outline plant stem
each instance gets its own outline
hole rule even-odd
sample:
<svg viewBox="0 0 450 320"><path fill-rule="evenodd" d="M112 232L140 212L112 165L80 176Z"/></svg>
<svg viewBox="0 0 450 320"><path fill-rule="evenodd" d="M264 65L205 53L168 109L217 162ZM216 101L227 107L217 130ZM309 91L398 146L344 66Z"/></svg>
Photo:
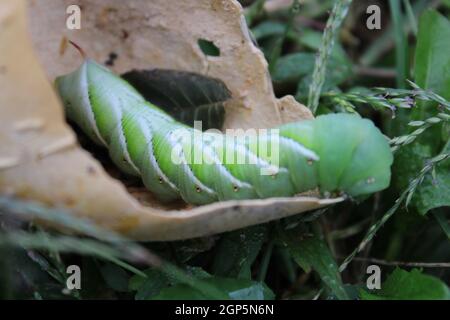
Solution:
<svg viewBox="0 0 450 320"><path fill-rule="evenodd" d="M289 15L289 19L288 21L282 37L278 39L278 40L270 55L269 67L269 71L272 73L273 72L279 57L280 57L283 46L284 43L288 35L291 31L293 27L296 15L297 15L300 9L300 0L294 0L290 8Z"/></svg>
<svg viewBox="0 0 450 320"><path fill-rule="evenodd" d="M274 241L271 240L267 245L266 249L262 258L262 259L259 272L257 277L258 281L262 282L264 281L266 277L269 264L272 254L274 245Z"/></svg>
<svg viewBox="0 0 450 320"><path fill-rule="evenodd" d="M336 0L336 1L329 18L328 18L326 27L323 34L322 41L317 58L316 59L315 66L312 77L312 82L309 88L308 106L314 115L317 109L321 92L325 79L326 70L328 61L333 49L336 36L352 2L352 0Z"/></svg>

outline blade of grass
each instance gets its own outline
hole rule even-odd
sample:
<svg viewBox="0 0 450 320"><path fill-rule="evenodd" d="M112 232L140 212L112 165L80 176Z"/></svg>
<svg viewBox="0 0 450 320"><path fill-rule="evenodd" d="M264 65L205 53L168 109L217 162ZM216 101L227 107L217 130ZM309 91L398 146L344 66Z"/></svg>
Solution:
<svg viewBox="0 0 450 320"><path fill-rule="evenodd" d="M417 21L414 13L413 9L409 0L403 0L403 5L406 11L407 17L408 15L409 24L413 33L415 36L417 35L418 27Z"/></svg>
<svg viewBox="0 0 450 320"><path fill-rule="evenodd" d="M280 259L284 267L283 269L285 270L284 272L287 278L290 283L294 283L296 278L296 265L294 262L288 249L284 247L279 247L278 253L280 257Z"/></svg>
<svg viewBox="0 0 450 320"><path fill-rule="evenodd" d="M258 281L262 282L265 280L267 273L270 260L271 259L274 246L274 242L272 239L267 245L267 246L264 252L261 262L257 278Z"/></svg>
<svg viewBox="0 0 450 320"><path fill-rule="evenodd" d="M254 2L246 9L245 16L248 27L252 26L253 22L263 13L264 9L264 5L266 1L267 0L257 0Z"/></svg>
<svg viewBox="0 0 450 320"><path fill-rule="evenodd" d="M392 25L386 27L384 32L379 38L372 42L366 51L362 55L359 60L361 65L366 66L370 66L374 64L381 56L391 49L394 43L392 40L393 39L394 29ZM424 9L435 7L439 4L440 0L435 0L430 4L430 0L420 0L412 4L412 9L416 18ZM408 34L411 29L409 23L406 27L406 34Z"/></svg>
<svg viewBox="0 0 450 320"><path fill-rule="evenodd" d="M21 231L0 233L0 245L13 245L28 249L45 250L51 250L59 252L70 252L96 256L104 258L108 260L113 257L118 257L122 255L120 252L113 247L102 243L96 240L76 238L69 236L51 236L44 232L37 232L33 233Z"/></svg>
<svg viewBox="0 0 450 320"><path fill-rule="evenodd" d="M96 240L76 238L77 237L63 236L51 236L44 232L31 233L22 231L15 231L17 232L0 233L0 245L10 245L19 246L26 249L50 250L63 253L75 253L99 257L117 264L127 270L135 274L146 277L145 273L118 259L123 257L123 253L115 248Z"/></svg>
<svg viewBox="0 0 450 320"><path fill-rule="evenodd" d="M390 9L391 13L391 17L394 30L395 46L396 65L397 73L397 88L404 88L406 83L405 82L408 77L407 74L407 61L408 63L407 54L407 50L406 35L404 29L403 14L401 8L401 2L397 0L389 0Z"/></svg>
<svg viewBox="0 0 450 320"><path fill-rule="evenodd" d="M321 92L325 79L326 70L328 61L333 49L336 36L352 2L352 0L337 0L327 21L326 27L323 35L321 44L318 55L316 59L315 65L312 77L312 82L309 87L308 106L314 115L318 106L318 105Z"/></svg>

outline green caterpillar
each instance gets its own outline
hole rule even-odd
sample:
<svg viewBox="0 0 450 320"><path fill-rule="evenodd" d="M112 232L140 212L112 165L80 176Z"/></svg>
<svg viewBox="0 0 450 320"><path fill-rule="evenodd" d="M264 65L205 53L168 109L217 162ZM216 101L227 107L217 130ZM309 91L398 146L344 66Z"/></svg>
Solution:
<svg viewBox="0 0 450 320"><path fill-rule="evenodd" d="M287 197L311 190L319 190L322 194L329 193L345 194L352 197L366 195L386 188L390 182L390 169L393 159L389 146L385 138L372 122L356 115L344 114L332 114L320 116L313 120L287 124L279 127L277 131L265 133L242 139L214 132L203 132L179 123L157 107L148 102L127 82L92 60L86 60L77 71L56 79L56 86L64 104L67 116L73 121L95 142L108 148L112 160L124 172L141 177L146 187L164 202L181 198L188 203L199 205L223 200L277 197ZM278 156L275 163L268 149L278 151ZM237 158L245 159L244 163L238 163ZM200 162L194 159L200 155Z"/></svg>

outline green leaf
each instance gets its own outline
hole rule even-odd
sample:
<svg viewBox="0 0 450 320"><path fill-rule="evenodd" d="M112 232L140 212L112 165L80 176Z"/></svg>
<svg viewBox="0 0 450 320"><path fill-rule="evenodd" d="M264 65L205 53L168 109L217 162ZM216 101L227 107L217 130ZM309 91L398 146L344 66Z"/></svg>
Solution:
<svg viewBox="0 0 450 320"><path fill-rule="evenodd" d="M171 287L167 287L162 289L159 294L149 299L153 300L206 300L210 299L200 292L189 286L182 284Z"/></svg>
<svg viewBox="0 0 450 320"><path fill-rule="evenodd" d="M118 266L111 263L107 263L100 268L101 275L109 287L116 291L121 292L128 292L128 282L130 277L126 271Z"/></svg>
<svg viewBox="0 0 450 320"><path fill-rule="evenodd" d="M436 11L430 10L422 14L419 23L419 28L415 58L415 82L422 88L431 90L448 100L450 100L450 21ZM418 108L414 113L415 119L422 119L426 117L435 105L431 103L421 103Z"/></svg>
<svg viewBox="0 0 450 320"><path fill-rule="evenodd" d="M225 114L224 103L231 98L231 93L222 81L191 72L178 71L174 70L152 69L154 70L133 70L122 75L122 77L132 85L149 101L167 112L179 121L191 126L197 121L202 121L202 129L205 130L212 128L221 128L223 124Z"/></svg>
<svg viewBox="0 0 450 320"><path fill-rule="evenodd" d="M417 43L415 57L415 82L424 89L431 90L447 99L450 99L450 54L450 22L436 11L428 10L420 17ZM448 139L448 135L442 134L442 126L438 125L427 130L410 146L403 147L398 153L393 176L396 181L396 185L403 190L409 182L424 165L426 159L431 158L439 152ZM435 177L427 176L424 182L417 189L412 202L421 214L425 214L428 210L447 203L445 191L450 189L450 185L447 177L445 164L442 164L436 171ZM425 120L438 112L436 103L428 101L420 101L412 114L412 118L416 120Z"/></svg>
<svg viewBox="0 0 450 320"><path fill-rule="evenodd" d="M273 81L278 82L294 82L298 81L301 77L306 75L311 74L314 68L315 58L314 54L310 53L294 53L285 55L279 58L273 72L272 77Z"/></svg>
<svg viewBox="0 0 450 320"><path fill-rule="evenodd" d="M442 281L435 277L424 274L419 269L414 269L409 272L398 268L396 268L382 284L380 290L373 290L369 292L364 290L360 290L360 296L362 300L446 300L450 299L450 290Z"/></svg>
<svg viewBox="0 0 450 320"><path fill-rule="evenodd" d="M269 300L274 299L274 294L268 287L261 283L244 279L236 279L215 277L211 277L202 281L217 288L219 290L223 291L228 298L235 300ZM210 297L193 288L183 284L179 284L174 286L165 288L156 296L152 299L159 300L179 300L183 299L196 300L210 299L213 297Z"/></svg>
<svg viewBox="0 0 450 320"><path fill-rule="evenodd" d="M206 283L203 280L211 277L211 275L202 269L197 267L187 267L185 271L192 279L189 284L184 278L171 272L163 271L152 268L145 270L146 278L138 275L134 276L130 279L128 287L130 291L137 291L135 297L136 300L146 300L151 299L158 295L165 288L172 286L177 286L190 288L189 290L193 292L199 293L203 296L207 296L210 292L210 298L215 298L218 294L224 297L227 297L226 293L222 292L222 290ZM212 291L215 295L211 295Z"/></svg>
<svg viewBox="0 0 450 320"><path fill-rule="evenodd" d="M415 208L419 214L424 215L432 209L450 205L450 161L446 160L436 166L435 170L430 174L426 175L424 179L417 188L412 198L410 207ZM398 153L394 166L395 180L397 189L402 190L406 188L413 176L417 174L424 167L426 159L432 158L432 148L428 145L418 142L403 148ZM441 152L445 153L450 152L450 141Z"/></svg>
<svg viewBox="0 0 450 320"><path fill-rule="evenodd" d="M136 300L143 300L148 299L158 294L162 289L170 284L168 277L160 271L153 268L150 268L145 271L147 278L137 275L133 276L130 280L128 286L130 291L137 291L135 297Z"/></svg>
<svg viewBox="0 0 450 320"><path fill-rule="evenodd" d="M211 249L215 244L215 237L201 237L203 238L198 238L179 241L173 242L170 244L173 251L175 251L171 253L176 256L177 261L181 263L186 263L198 255Z"/></svg>
<svg viewBox="0 0 450 320"><path fill-rule="evenodd" d="M402 148L397 152L393 170L394 172L393 177L395 177L395 185L398 190L403 190L407 188L411 180L418 174L425 164L424 159L432 158L432 152L431 147L425 144L419 143L414 143L410 145Z"/></svg>
<svg viewBox="0 0 450 320"><path fill-rule="evenodd" d="M264 38L266 38L272 36L276 36L284 34L284 33L286 29L286 24L280 22L270 21L265 21L252 28L252 33L255 39L258 41Z"/></svg>
<svg viewBox="0 0 450 320"><path fill-rule="evenodd" d="M266 238L267 234L267 225L260 225L225 234L221 239L216 251L217 253L215 257L212 269L214 274L219 276L245 278L250 280L251 276L251 267L261 249L262 245Z"/></svg>
<svg viewBox="0 0 450 320"><path fill-rule="evenodd" d="M425 215L428 211L432 209L446 206L450 206L450 164L443 164L437 168L435 177L431 176L427 176L422 184L422 186L417 189L415 196L414 194L415 203L420 214Z"/></svg>
<svg viewBox="0 0 450 320"><path fill-rule="evenodd" d="M293 235L291 231L291 235L286 238L286 242L293 258L302 268L305 272L309 272L312 269L317 272L322 280L330 289L337 298L344 300L349 299L348 295L342 282L337 264L323 239L322 239L316 235L308 237L302 237L302 235Z"/></svg>
<svg viewBox="0 0 450 320"><path fill-rule="evenodd" d="M433 174L426 176L424 180L417 190L413 197L414 203L420 214L425 215L429 210L445 206L450 206L450 161L447 160L437 165ZM442 152L449 153L450 151L450 140L449 142Z"/></svg>

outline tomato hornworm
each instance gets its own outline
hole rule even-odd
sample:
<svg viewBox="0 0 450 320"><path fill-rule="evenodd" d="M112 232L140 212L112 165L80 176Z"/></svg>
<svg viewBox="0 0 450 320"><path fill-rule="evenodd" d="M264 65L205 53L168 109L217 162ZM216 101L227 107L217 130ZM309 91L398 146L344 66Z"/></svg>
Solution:
<svg viewBox="0 0 450 320"><path fill-rule="evenodd" d="M159 108L145 100L131 85L102 66L88 59L75 72L56 78L56 87L65 107L67 117L77 124L93 141L108 148L111 159L122 171L142 178L144 185L162 201L170 201L180 198L189 203L197 205L226 200L293 196L306 191L317 190L323 194L343 194L353 197L365 195L381 190L389 186L393 157L386 139L371 121L354 114L329 114L319 116L315 119L286 124L272 130L242 138L217 132L203 132L180 123Z"/></svg>

